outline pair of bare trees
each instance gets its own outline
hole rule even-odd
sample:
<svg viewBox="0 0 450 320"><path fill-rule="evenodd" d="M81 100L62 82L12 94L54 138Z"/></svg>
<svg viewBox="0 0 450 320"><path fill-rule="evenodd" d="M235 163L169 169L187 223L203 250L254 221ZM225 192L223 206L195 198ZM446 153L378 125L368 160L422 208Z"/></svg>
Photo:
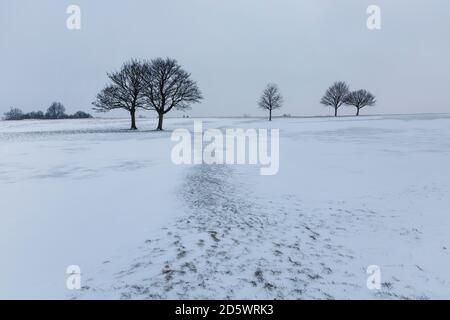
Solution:
<svg viewBox="0 0 450 320"><path fill-rule="evenodd" d="M376 102L375 96L366 90L359 90L350 92L349 87L345 82L339 81L341 82L336 82L328 89L324 95L321 100L321 104L333 107L335 112L334 115L337 116L339 108L344 105L354 106L357 110L356 115L359 116L361 109L367 106L374 106Z"/></svg>
<svg viewBox="0 0 450 320"><path fill-rule="evenodd" d="M158 121L157 130L163 130L163 123L164 115L174 109L183 110L188 109L191 104L200 102L203 98L201 93L195 81L193 81L188 73L178 64L176 60L168 58L157 58L150 61L147 60L141 61L133 59L125 63L119 71L107 74L112 83L108 85L97 95L97 100L93 103L95 111L101 112L105 112L116 109L122 109L126 110L130 113L131 121L131 130L136 130L136 113L139 109L156 111L158 115Z"/></svg>

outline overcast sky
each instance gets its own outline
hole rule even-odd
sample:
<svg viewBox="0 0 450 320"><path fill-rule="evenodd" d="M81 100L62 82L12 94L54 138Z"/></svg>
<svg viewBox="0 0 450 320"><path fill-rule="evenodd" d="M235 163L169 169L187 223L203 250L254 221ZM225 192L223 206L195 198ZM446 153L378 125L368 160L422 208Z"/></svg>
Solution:
<svg viewBox="0 0 450 320"><path fill-rule="evenodd" d="M331 110L319 105L321 95L334 80L346 80L353 89L367 88L378 97L378 106L364 110L363 114L392 113L450 112L450 1L446 0L154 0L0 0L0 114L15 106L27 111L35 109L45 110L52 101L61 101L69 111L82 110L89 111L97 92L107 83L106 72L118 69L122 63L130 58L148 58L169 56L177 59L198 83L206 99L189 112L190 116L227 115L264 115L257 108L256 100L267 83L274 82L278 84L285 98L285 108L280 112L295 115L318 115L331 114ZM366 8L372 4L381 6L382 30L371 31L366 28ZM71 3L81 7L81 30L67 30L66 25L66 9Z"/></svg>

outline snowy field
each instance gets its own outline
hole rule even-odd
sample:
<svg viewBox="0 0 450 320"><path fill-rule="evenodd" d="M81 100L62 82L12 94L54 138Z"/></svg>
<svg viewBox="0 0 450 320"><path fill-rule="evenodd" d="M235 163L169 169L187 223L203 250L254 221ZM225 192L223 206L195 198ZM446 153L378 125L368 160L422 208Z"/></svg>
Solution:
<svg viewBox="0 0 450 320"><path fill-rule="evenodd" d="M0 298L161 299L313 299L410 299L450 298L450 115L410 115L361 117L276 119L270 124L264 119L203 119L206 128L280 128L280 170L276 176L260 176L258 166L218 165L177 166L171 162L170 155L174 142L170 141L171 130L178 128L193 130L193 119L166 119L166 132L154 132L155 121L138 119L139 132L128 132L129 119L0 122ZM82 270L82 290L75 292L66 289L66 267L77 264ZM382 290L369 290L366 285L368 265L379 265L381 272Z"/></svg>

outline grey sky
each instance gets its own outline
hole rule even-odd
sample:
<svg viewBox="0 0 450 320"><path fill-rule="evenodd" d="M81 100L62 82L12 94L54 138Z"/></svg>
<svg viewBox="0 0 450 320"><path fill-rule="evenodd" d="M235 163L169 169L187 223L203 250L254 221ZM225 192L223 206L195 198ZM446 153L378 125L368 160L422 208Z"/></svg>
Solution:
<svg viewBox="0 0 450 320"><path fill-rule="evenodd" d="M53 100L62 101L70 113L79 109L89 111L96 94L107 83L106 72L120 68L121 63L130 58L174 57L190 72L204 93L205 99L201 105L196 105L188 114L196 116L221 115L263 115L255 103L267 82L277 82L285 98L285 108L278 113L289 113L293 115L317 115L332 114L329 110L319 104L320 98L327 87L335 80L346 80L352 89L367 88L378 96L379 105L362 113L391 113L450 112L450 40L450 2L446 0L191 0L63 0L0 0L0 114L14 106L25 110L46 109ZM66 29L66 7L71 4L80 5L82 12L82 28L79 32ZM382 8L382 30L372 32L366 28L366 9L372 3Z"/></svg>

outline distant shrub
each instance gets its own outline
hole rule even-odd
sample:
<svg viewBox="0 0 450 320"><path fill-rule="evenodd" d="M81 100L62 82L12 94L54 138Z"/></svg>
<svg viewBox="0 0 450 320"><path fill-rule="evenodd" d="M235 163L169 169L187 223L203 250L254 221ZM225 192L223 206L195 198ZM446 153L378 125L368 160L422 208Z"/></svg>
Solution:
<svg viewBox="0 0 450 320"><path fill-rule="evenodd" d="M43 112L41 111L36 111L38 112L32 111L34 112L30 112L23 115L23 119L31 119L40 120L45 119L45 116Z"/></svg>
<svg viewBox="0 0 450 320"><path fill-rule="evenodd" d="M90 114L82 111L78 111L72 115L66 115L64 106L60 103L56 102L50 106L45 114L41 111L34 111L27 113L23 113L22 109L16 108L12 108L4 114L4 120L42 120L47 119L51 120L56 119L86 119L94 117Z"/></svg>
<svg viewBox="0 0 450 320"><path fill-rule="evenodd" d="M75 119L83 119L92 118L94 117L90 114L82 111L79 111L74 114L70 116L70 118Z"/></svg>

